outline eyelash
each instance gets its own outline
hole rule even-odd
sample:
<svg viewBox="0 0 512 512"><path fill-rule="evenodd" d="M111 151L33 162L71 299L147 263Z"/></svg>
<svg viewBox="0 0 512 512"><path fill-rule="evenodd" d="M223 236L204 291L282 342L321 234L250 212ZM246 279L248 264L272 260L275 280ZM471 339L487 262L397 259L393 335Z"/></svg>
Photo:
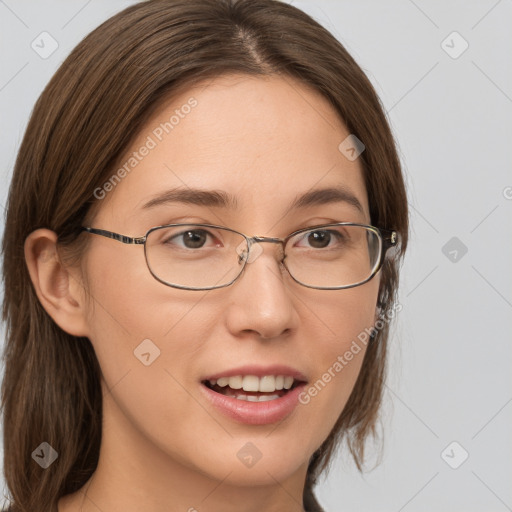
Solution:
<svg viewBox="0 0 512 512"><path fill-rule="evenodd" d="M204 233L208 239L214 242L218 238L207 228L199 228L192 230L185 230L174 233L170 236L164 237L161 242L165 245L170 245L181 246L180 242L184 242L183 237L188 232ZM325 249L329 248L333 249L336 244L344 244L348 242L348 239L345 233L332 229L327 228L311 231L314 233L324 233L328 234L329 238L328 240L329 244ZM308 240L308 233L302 233L297 241L297 244ZM335 243L331 244L331 239ZM200 250L205 248L199 247ZM313 230L314 226L312 226Z"/></svg>

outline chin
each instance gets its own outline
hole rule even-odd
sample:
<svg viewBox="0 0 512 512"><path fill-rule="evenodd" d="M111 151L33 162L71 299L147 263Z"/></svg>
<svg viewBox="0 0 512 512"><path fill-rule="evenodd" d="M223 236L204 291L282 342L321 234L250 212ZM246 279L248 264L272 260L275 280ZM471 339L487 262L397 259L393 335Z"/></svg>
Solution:
<svg viewBox="0 0 512 512"><path fill-rule="evenodd" d="M222 481L226 478L226 483L237 486L258 486L275 485L276 481L283 482L302 471L305 475L311 454L310 450L306 451L301 443L286 444L278 441L277 434L273 442L269 440L272 433L267 439L251 437L230 439L229 443L218 444L215 450L209 449L207 460L197 461L196 470L206 475L212 479Z"/></svg>

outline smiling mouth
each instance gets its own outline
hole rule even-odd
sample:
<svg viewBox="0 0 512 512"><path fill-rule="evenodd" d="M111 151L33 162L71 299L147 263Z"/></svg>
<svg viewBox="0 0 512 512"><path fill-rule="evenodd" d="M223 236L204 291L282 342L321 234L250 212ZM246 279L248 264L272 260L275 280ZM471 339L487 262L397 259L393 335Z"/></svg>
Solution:
<svg viewBox="0 0 512 512"><path fill-rule="evenodd" d="M257 402L262 402L275 400L284 396L290 391L302 383L290 376L278 375L275 376L271 375L260 377L249 375L243 376L240 375L232 377L224 377L202 381L201 383L213 391L222 395L244 401Z"/></svg>

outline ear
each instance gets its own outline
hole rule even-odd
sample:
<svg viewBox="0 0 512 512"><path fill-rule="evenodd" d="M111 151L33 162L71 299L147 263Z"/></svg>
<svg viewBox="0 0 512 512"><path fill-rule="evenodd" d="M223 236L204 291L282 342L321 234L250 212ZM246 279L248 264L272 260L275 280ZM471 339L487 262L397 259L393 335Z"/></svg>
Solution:
<svg viewBox="0 0 512 512"><path fill-rule="evenodd" d="M26 239L24 247L25 258L31 280L38 298L45 310L57 324L66 332L75 336L88 336L88 325L86 319L86 313L83 286L80 279L72 274L61 264L57 251L57 234L49 229L39 229L31 233Z"/></svg>

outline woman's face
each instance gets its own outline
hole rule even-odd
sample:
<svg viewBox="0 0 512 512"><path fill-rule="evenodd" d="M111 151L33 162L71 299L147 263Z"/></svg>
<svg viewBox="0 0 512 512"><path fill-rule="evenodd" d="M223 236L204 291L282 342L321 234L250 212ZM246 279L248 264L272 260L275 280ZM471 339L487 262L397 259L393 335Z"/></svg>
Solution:
<svg viewBox="0 0 512 512"><path fill-rule="evenodd" d="M358 375L365 350L364 346L339 368L335 364L351 347L353 341L374 324L379 277L355 288L340 290L314 290L295 283L279 263L280 244L264 243L255 249L256 259L248 263L241 277L228 287L206 291L176 289L158 282L147 269L143 245L126 245L104 237L84 234L92 238L84 262L92 301L86 313L89 338L94 346L105 381L103 451L120 471L140 473L140 479L158 479L176 468L238 485L273 483L299 475L303 482L309 458L329 434L346 403ZM134 237L143 236L151 227L177 222L219 224L252 236L283 237L300 228L332 222L370 223L368 201L359 159L349 159L337 148L349 134L326 99L290 78L257 78L235 75L221 77L177 95L154 114L115 171L127 162L125 176L105 194L99 191L99 210L91 226ZM302 392L324 379L316 395L299 401L297 390L287 397L261 402L238 400L207 389L204 379L234 376L292 376L305 382ZM236 206L212 202L158 201L148 208L145 204L171 190L189 193L193 190L222 192L236 199ZM341 188L360 202L361 210L351 201L324 201L304 207L288 209L296 198L306 193L330 187ZM321 377L331 369L331 378Z"/></svg>

